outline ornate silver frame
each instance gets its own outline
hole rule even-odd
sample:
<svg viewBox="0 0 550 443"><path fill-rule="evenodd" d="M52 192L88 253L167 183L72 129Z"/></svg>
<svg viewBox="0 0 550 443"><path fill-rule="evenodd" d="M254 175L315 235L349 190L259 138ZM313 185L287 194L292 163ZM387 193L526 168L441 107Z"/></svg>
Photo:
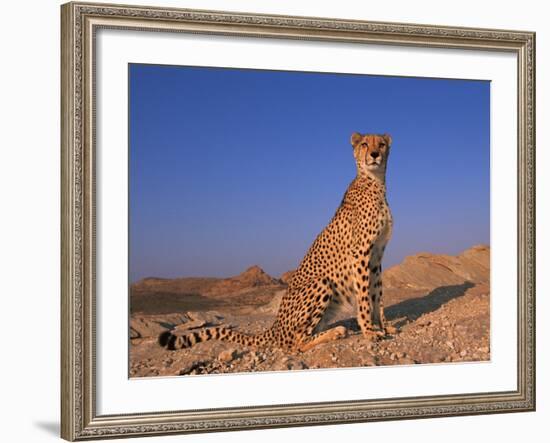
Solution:
<svg viewBox="0 0 550 443"><path fill-rule="evenodd" d="M334 19L260 15L256 14L81 3L62 4L61 70L62 82L61 112L62 168L61 185L62 215L61 386L61 436L70 441L101 438L280 427L509 412L535 410L535 34L531 32L445 27L441 26L369 22ZM516 53L518 63L518 371L516 391L456 395L255 407L162 412L100 416L95 413L95 311L95 246L94 95L94 36L97 29L106 28L313 40L504 51Z"/></svg>

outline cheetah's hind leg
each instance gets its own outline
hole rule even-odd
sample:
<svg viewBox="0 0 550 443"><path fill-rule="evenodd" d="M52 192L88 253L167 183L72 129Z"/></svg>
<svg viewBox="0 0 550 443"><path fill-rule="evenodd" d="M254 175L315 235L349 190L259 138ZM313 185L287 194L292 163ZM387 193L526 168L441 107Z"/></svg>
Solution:
<svg viewBox="0 0 550 443"><path fill-rule="evenodd" d="M318 333L308 338L297 347L300 352L305 352L320 344L336 340L347 336L347 329L343 326L338 326L328 330Z"/></svg>

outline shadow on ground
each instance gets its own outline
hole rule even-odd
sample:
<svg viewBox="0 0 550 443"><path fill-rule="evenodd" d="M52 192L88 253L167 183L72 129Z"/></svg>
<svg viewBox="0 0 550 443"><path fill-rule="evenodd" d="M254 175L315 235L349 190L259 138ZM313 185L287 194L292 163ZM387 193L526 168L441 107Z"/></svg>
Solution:
<svg viewBox="0 0 550 443"><path fill-rule="evenodd" d="M451 300L465 295L468 289L472 288L476 285L470 282L466 282L459 285L442 286L434 289L428 295L407 300L388 307L385 310L386 319L391 320L406 317L409 322L414 321L423 315L434 311L438 309L443 305Z"/></svg>
<svg viewBox="0 0 550 443"><path fill-rule="evenodd" d="M398 319L403 319L395 327L400 327L407 323L413 322L423 315L435 311L451 300L465 295L468 289L472 288L476 285L470 282L466 282L458 285L443 286L436 288L426 295L406 300L385 308L385 313L386 319L390 321ZM351 318L335 322L333 326L343 325L350 331L360 332L359 326L355 318Z"/></svg>

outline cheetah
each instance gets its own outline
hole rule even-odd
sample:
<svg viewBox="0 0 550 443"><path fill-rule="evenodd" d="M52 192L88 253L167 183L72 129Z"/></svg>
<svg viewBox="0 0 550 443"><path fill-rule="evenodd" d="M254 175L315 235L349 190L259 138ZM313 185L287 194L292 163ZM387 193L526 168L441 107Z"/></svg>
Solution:
<svg viewBox="0 0 550 443"><path fill-rule="evenodd" d="M328 325L331 318L345 306L356 305L356 318L363 335L369 339L395 333L396 329L386 324L382 297L381 264L385 247L391 236L393 221L386 197L385 175L392 138L387 134L362 134L354 132L350 139L357 168L357 175L349 186L332 220L317 237L288 282L288 286L281 300L276 319L270 328L257 335L247 335L225 326L206 328L179 336L167 331L158 336L158 344L170 350L187 348L205 340L223 340L257 348L276 347L293 352L304 352L319 344L345 337L348 330L342 325L323 330L323 325Z"/></svg>

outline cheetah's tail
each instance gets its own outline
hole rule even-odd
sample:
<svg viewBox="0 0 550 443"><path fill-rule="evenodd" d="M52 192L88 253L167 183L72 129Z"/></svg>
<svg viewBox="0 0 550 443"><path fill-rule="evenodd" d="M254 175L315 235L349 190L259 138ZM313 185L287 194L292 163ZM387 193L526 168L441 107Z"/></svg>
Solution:
<svg viewBox="0 0 550 443"><path fill-rule="evenodd" d="M228 341L247 346L261 347L271 343L274 336L273 328L268 329L262 333L257 335L248 335L235 331L228 327L221 326L192 331L182 335L175 335L170 331L166 331L160 334L158 338L159 345L169 350L177 350L191 347L198 343L210 340L217 340Z"/></svg>

